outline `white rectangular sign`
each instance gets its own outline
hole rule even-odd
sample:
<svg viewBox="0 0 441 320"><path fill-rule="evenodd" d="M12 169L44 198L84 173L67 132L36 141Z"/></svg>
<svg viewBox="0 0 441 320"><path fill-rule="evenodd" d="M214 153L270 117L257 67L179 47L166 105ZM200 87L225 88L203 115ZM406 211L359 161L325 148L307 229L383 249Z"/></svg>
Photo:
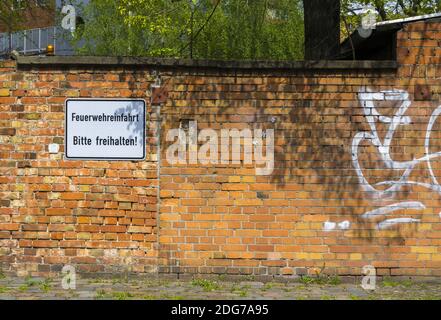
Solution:
<svg viewBox="0 0 441 320"><path fill-rule="evenodd" d="M144 160L146 155L145 141L146 121L145 100L117 100L95 99L66 99L65 118L65 159L117 160Z"/></svg>

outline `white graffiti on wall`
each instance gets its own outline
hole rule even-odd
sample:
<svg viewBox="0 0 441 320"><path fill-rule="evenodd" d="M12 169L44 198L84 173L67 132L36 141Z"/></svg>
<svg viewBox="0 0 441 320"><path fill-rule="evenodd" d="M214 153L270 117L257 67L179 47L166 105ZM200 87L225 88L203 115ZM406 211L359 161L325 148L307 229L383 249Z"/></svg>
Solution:
<svg viewBox="0 0 441 320"><path fill-rule="evenodd" d="M426 132L424 145L425 149L425 155L419 158L415 158L409 161L397 161L393 160L390 153L391 149L390 147L393 140L396 129L400 126L407 126L411 124L411 117L404 115L411 104L409 99L409 95L407 91L395 89L375 92L367 88L362 88L359 92L358 97L368 124L370 128L370 132L358 132L354 137L352 143L352 161L358 177L361 186L364 191L369 192L373 199L392 199L394 192L399 191L403 186L410 185L418 185L434 191L441 194L441 187L432 169L431 160L441 156L441 152L430 153L430 138L432 129L438 117L441 113L441 106L437 107L430 117ZM362 141L367 141L377 149L383 163L387 169L398 170L403 172L398 180L389 180L371 184L365 177L359 162L359 147ZM362 215L364 219L373 219L379 217L386 217L392 212L405 209L422 210L426 208L423 203L416 201L407 201L393 204L375 209ZM393 101L402 102L395 114L391 117L382 115L374 105L379 101ZM430 182L421 182L412 180L410 176L415 167L422 163L426 163L430 176ZM386 229L398 224L419 222L421 220L408 217L385 219L377 224L377 229ZM380 137L377 130L377 121L388 125L383 141Z"/></svg>
<svg viewBox="0 0 441 320"><path fill-rule="evenodd" d="M339 223L328 221L324 223L323 228L324 231L332 231L338 229L342 230L346 230L350 228L351 223L349 221L345 220L346 221L339 222Z"/></svg>

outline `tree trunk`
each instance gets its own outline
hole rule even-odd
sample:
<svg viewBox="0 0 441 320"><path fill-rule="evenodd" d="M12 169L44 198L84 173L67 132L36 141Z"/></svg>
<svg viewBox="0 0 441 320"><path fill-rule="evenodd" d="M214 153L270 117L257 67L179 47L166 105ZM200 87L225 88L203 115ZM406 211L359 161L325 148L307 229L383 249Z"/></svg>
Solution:
<svg viewBox="0 0 441 320"><path fill-rule="evenodd" d="M303 0L304 10L305 32L305 60L312 60L335 59L339 53L340 43L340 0Z"/></svg>

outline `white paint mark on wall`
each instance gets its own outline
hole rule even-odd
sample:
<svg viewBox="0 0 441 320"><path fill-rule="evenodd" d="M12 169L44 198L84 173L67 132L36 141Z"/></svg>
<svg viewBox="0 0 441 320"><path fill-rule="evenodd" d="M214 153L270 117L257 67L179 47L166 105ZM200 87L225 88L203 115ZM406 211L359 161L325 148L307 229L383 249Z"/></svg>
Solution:
<svg viewBox="0 0 441 320"><path fill-rule="evenodd" d="M346 221L339 222L339 223L328 221L324 223L323 227L323 231L329 232L330 231L337 230L335 229L345 230L349 229L351 224L349 221L345 220Z"/></svg>
<svg viewBox="0 0 441 320"><path fill-rule="evenodd" d="M338 224L339 229L344 230L345 230L349 229L351 224L350 222L346 220L347 221L343 221L339 223Z"/></svg>
<svg viewBox="0 0 441 320"><path fill-rule="evenodd" d="M327 231L331 231L335 229L336 228L336 224L337 223L328 221L324 223L323 230L329 232Z"/></svg>
<svg viewBox="0 0 441 320"><path fill-rule="evenodd" d="M396 161L392 159L390 152L390 147L393 140L396 129L400 126L406 126L412 123L411 117L404 115L411 104L409 99L409 95L407 91L395 89L375 92L368 88L363 87L359 92L359 100L370 128L370 132L358 132L354 137L352 143L352 161L358 177L360 184L364 191L369 192L372 198L377 199L393 198L394 193L407 185L418 185L437 192L441 194L441 186L438 182L431 166L431 160L435 158L441 157L441 152L430 153L430 137L432 129L437 119L441 113L441 105L437 107L430 117L426 133L424 146L425 148L425 156L408 161ZM394 170L399 170L404 171L398 180L392 181L382 181L371 185L364 176L358 157L359 146L362 141L367 141L377 148L379 154L386 168ZM362 217L368 219L385 215L397 210L404 209L422 210L426 208L421 202L400 202L364 213ZM375 107L375 101L403 101L393 117L381 115ZM431 183L426 183L412 180L409 178L414 168L423 162L427 163L430 175ZM419 222L419 219L405 218L399 218L395 219L389 219L379 223L376 228L383 229L401 223L410 223ZM385 137L381 139L377 130L377 121L384 123L389 125L387 129ZM389 186L383 190L377 187Z"/></svg>
<svg viewBox="0 0 441 320"><path fill-rule="evenodd" d="M399 224L408 223L412 223L421 221L419 219L407 218L395 218L393 219L388 219L381 222L377 225L377 228L380 230L388 229L389 228Z"/></svg>

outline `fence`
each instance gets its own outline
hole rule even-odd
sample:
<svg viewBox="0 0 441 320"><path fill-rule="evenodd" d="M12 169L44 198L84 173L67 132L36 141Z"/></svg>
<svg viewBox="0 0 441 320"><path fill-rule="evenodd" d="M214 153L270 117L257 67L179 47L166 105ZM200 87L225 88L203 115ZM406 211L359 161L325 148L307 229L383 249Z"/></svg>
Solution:
<svg viewBox="0 0 441 320"><path fill-rule="evenodd" d="M72 51L70 48L62 30L57 27L50 27L46 28L40 28L27 30L16 32L10 34L6 33L0 33L0 54L8 53L10 44L11 42L11 50L15 50L22 54L30 54L43 52L49 44L55 45L56 51L67 53Z"/></svg>

